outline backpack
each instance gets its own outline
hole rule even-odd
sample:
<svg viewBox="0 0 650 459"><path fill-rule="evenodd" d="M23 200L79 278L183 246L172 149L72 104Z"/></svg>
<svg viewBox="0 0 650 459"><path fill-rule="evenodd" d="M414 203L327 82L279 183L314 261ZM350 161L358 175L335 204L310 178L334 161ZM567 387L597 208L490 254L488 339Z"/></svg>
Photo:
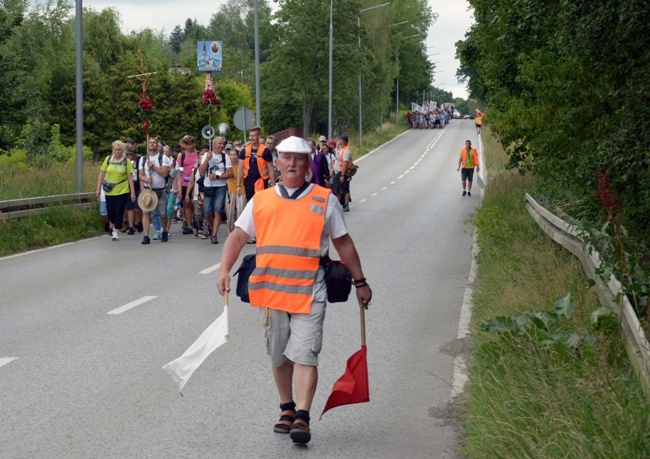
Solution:
<svg viewBox="0 0 650 459"><path fill-rule="evenodd" d="M205 174L201 175L200 176L195 182L198 187L198 191L203 194L205 186L204 183L205 178ZM199 168L197 166L193 171L194 176L196 176L196 174Z"/></svg>

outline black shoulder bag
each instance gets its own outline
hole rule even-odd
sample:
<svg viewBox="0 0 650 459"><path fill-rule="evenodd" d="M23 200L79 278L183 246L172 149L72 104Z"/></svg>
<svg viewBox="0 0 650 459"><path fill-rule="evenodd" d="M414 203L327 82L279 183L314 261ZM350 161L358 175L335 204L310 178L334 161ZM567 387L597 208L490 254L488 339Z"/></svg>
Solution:
<svg viewBox="0 0 650 459"><path fill-rule="evenodd" d="M325 272L325 279L327 291L327 298L329 303L343 302L347 302L351 291L352 283L352 277L344 263L338 260L331 260L328 255L321 257L320 263Z"/></svg>

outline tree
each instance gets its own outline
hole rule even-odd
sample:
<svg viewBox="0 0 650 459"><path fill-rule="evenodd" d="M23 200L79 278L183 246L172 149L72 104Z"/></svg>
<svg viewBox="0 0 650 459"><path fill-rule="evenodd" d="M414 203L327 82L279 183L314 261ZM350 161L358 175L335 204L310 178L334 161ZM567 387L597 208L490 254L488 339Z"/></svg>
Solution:
<svg viewBox="0 0 650 459"><path fill-rule="evenodd" d="M180 25L176 25L170 35L168 42L174 53L178 54L180 51L180 47L182 42L183 36L183 32Z"/></svg>
<svg viewBox="0 0 650 459"><path fill-rule="evenodd" d="M17 56L10 52L10 41L17 27L21 25L26 7L26 2L22 1L10 2L6 1L0 8L0 104L1 108L0 113L0 152L13 146L20 126L27 116L23 107L25 99L22 93L21 87L26 78L26 74Z"/></svg>
<svg viewBox="0 0 650 459"><path fill-rule="evenodd" d="M486 100L490 126L509 153L509 167L533 171L552 184L565 202L577 202L575 210L593 222L598 221L599 207L594 195L597 184L597 173L611 172L611 189L619 194L625 225L631 235L650 245L646 229L650 223L650 160L648 156L650 132L643 124L650 111L650 88L645 80L650 68L650 4L642 0L623 0L594 4L578 0L535 2L527 0L471 0L477 22L457 48L463 76L469 79L471 96ZM603 52L602 39L607 36L607 52Z"/></svg>

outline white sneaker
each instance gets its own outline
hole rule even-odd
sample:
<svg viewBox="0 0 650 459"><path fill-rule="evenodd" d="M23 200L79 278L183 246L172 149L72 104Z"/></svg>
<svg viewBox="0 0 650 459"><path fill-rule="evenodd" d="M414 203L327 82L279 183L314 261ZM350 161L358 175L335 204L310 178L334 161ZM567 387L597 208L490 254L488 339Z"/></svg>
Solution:
<svg viewBox="0 0 650 459"><path fill-rule="evenodd" d="M119 238L119 231L116 229L114 229L112 233L112 239L113 241L117 241Z"/></svg>

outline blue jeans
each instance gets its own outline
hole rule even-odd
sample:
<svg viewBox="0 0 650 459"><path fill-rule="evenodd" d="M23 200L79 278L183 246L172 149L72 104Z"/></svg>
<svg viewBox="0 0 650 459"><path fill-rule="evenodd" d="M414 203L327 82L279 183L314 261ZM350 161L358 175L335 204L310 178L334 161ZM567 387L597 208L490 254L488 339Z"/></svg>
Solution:
<svg viewBox="0 0 650 459"><path fill-rule="evenodd" d="M160 217L158 213L157 209L155 209L151 211L151 219L153 224L156 231L161 231L162 229L162 225Z"/></svg>
<svg viewBox="0 0 650 459"><path fill-rule="evenodd" d="M227 186L221 186L219 187L214 187L215 191L213 196L204 196L204 215L213 215L211 214L222 212L224 209Z"/></svg>

